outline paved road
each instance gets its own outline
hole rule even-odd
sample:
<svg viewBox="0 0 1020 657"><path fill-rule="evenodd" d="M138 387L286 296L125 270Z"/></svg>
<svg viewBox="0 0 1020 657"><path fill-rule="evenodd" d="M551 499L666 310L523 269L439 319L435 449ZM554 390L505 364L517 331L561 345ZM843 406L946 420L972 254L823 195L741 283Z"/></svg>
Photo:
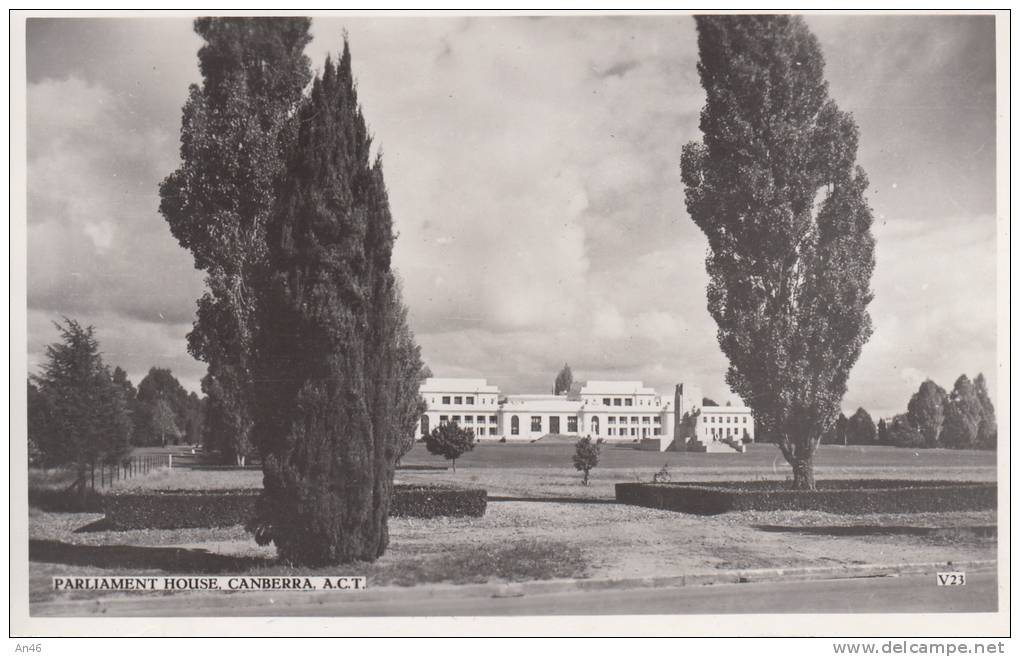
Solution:
<svg viewBox="0 0 1020 657"><path fill-rule="evenodd" d="M661 588L567 592L509 597L427 598L412 589L387 600L359 600L352 594L334 602L318 595L313 603L301 602L296 593L276 596L276 604L244 605L243 593L230 598L194 599L182 598L140 599L105 605L94 601L82 604L75 614L62 605L36 605L32 615L56 615L161 616L466 616L624 614L814 613L955 612L993 612L998 607L994 573L969 574L966 587L936 587L933 575L794 582L776 582Z"/></svg>

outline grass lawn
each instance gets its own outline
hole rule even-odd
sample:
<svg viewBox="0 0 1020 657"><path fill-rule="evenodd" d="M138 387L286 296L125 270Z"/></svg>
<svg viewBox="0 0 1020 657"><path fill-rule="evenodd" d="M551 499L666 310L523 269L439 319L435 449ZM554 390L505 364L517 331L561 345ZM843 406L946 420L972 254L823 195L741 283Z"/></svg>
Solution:
<svg viewBox="0 0 1020 657"><path fill-rule="evenodd" d="M789 467L776 446L768 444L750 444L746 453L659 452L639 450L632 444L603 444L599 468L640 468L668 466L686 468L758 470L762 472L787 471ZM996 453L992 451L928 449L916 450L878 446L837 446L823 445L818 448L815 457L816 468L826 469L848 467L891 468L940 467L996 467ZM478 444L457 461L457 468L553 468L570 467L575 445L567 443L539 443L532 444L486 443ZM422 443L418 443L401 461L402 465L449 465L442 457L429 454Z"/></svg>
<svg viewBox="0 0 1020 657"><path fill-rule="evenodd" d="M586 488L580 484L581 475L572 466L573 445L568 444L480 444L457 461L458 470L398 470L396 480L405 483L443 483L484 487L492 496L503 497L614 499L614 483L648 480L665 465L674 481L787 479L791 469L773 445L750 445L746 453L718 454L640 451L626 445L604 445L599 465L592 471L592 484ZM991 481L996 479L996 456L994 452L963 450L912 450L884 447L856 447L822 446L816 456L816 478L866 478L941 479ZM260 488L263 474L257 470L197 470L176 468L157 470L147 476L118 481L113 487L122 488L198 489L207 488ZM423 445L417 444L402 460L402 466L448 466L449 462L426 451Z"/></svg>

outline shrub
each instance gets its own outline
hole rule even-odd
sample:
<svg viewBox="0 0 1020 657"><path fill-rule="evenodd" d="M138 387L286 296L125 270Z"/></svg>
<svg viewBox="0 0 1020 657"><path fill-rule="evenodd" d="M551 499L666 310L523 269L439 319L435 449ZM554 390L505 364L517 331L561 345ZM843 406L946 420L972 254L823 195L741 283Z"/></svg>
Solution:
<svg viewBox="0 0 1020 657"><path fill-rule="evenodd" d="M694 483L675 484L657 483L620 483L616 485L616 500L622 503L706 515L735 511L813 510L834 513L858 514L865 513L912 513L996 509L997 487L996 483L892 480L830 480L816 482L816 490L792 490L788 482L768 481Z"/></svg>
<svg viewBox="0 0 1020 657"><path fill-rule="evenodd" d="M425 439L427 449L430 453L442 456L447 459L452 461L453 471L456 472L456 460L464 453L473 449L475 440L474 433L470 430L462 428L454 423L443 423L436 427Z"/></svg>

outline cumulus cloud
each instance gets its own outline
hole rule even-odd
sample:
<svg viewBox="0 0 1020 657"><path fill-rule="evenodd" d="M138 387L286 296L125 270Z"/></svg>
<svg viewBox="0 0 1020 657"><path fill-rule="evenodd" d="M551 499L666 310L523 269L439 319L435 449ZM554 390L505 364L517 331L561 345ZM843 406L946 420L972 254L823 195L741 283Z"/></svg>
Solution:
<svg viewBox="0 0 1020 657"><path fill-rule="evenodd" d="M436 375L486 377L510 392L545 390L565 360L577 378L640 378L666 393L679 380L694 383L719 402L730 398L714 323L705 308L705 239L686 215L678 161L683 144L699 137L698 120L704 97L696 72L696 34L689 16L315 18L309 55L316 67L350 35L360 97L384 163L398 238L394 258L425 358ZM809 17L823 45L832 95L861 125L861 162L869 172L878 249L872 309L876 331L852 374L845 405L883 415L901 411L920 376L948 385L961 372L983 371L995 386L994 43L987 21L952 17ZM104 349L137 376L153 365L170 366L195 387L204 367L187 356L184 341L202 281L156 211L158 181L176 166L179 109L189 81L197 81L195 54L198 44L185 19L41 23L29 30L29 312L32 358L53 335L47 321L60 313L82 315L97 324Z"/></svg>
<svg viewBox="0 0 1020 657"><path fill-rule="evenodd" d="M195 300L202 290L201 279L192 267L189 255L178 247L158 213L157 182L173 168L176 134L160 126L134 126L129 104L120 95L101 84L74 77L33 82L28 86L28 193L27 197L28 307L35 317L98 317L124 328L124 322L141 322L148 334L162 330L159 325L191 324ZM177 331L173 359L188 359L182 340L185 331ZM168 351L152 349L149 364L166 358ZM121 350L114 334L112 349Z"/></svg>

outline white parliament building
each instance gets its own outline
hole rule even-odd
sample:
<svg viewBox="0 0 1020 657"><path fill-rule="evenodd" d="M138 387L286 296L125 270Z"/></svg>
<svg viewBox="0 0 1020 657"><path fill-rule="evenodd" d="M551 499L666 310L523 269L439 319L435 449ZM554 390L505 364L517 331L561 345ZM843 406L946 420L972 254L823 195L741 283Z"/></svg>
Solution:
<svg viewBox="0 0 1020 657"><path fill-rule="evenodd" d="M505 395L484 379L462 378L427 378L419 392L428 406L416 429L416 440L440 424L451 422L473 431L478 441L531 442L550 435L588 436L606 441L639 443L642 449L688 451L743 451L743 443L754 439L754 424L750 409L742 406L703 406L700 389L679 384L671 397L665 397L638 381L591 381L574 385L568 393L559 395L541 394ZM681 422L685 416L697 416L696 425L684 429Z"/></svg>

